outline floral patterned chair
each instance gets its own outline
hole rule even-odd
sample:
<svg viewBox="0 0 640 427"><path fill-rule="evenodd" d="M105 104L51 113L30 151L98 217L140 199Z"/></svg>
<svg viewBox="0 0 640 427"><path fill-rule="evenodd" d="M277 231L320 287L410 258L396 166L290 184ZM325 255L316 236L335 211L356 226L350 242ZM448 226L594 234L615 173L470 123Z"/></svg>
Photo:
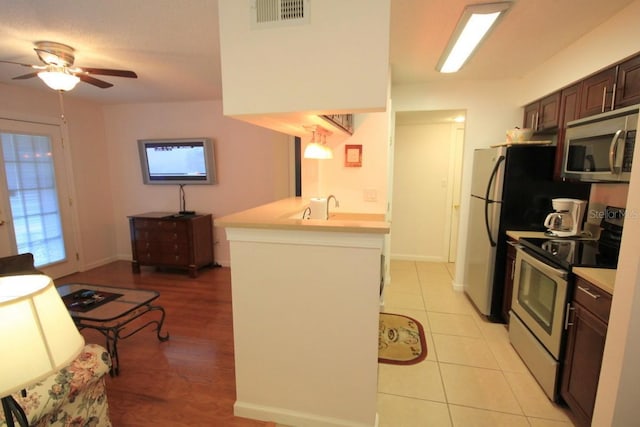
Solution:
<svg viewBox="0 0 640 427"><path fill-rule="evenodd" d="M26 398L19 392L12 395L25 411L30 426L42 427L47 426L69 426L112 427L108 415L108 406L105 383L105 375L109 372L111 365L111 359L105 348L95 344L87 344L78 356L70 365L45 379L28 387L26 391ZM0 409L0 427L7 425L2 411Z"/></svg>

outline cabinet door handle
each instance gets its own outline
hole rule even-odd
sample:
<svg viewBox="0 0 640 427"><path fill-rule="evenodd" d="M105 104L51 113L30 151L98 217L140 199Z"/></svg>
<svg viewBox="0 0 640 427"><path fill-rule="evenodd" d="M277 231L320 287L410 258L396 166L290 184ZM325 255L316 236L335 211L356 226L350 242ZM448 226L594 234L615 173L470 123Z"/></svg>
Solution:
<svg viewBox="0 0 640 427"><path fill-rule="evenodd" d="M536 112L535 125L534 130L537 131L539 127L539 112Z"/></svg>
<svg viewBox="0 0 640 427"><path fill-rule="evenodd" d="M610 110L614 110L615 100L616 97L617 83L614 83L613 86L612 92L612 96Z"/></svg>
<svg viewBox="0 0 640 427"><path fill-rule="evenodd" d="M604 86L603 89L602 101L601 112L603 112L605 111L606 99L607 86Z"/></svg>
<svg viewBox="0 0 640 427"><path fill-rule="evenodd" d="M514 279L515 271L515 266L516 260L514 259L512 260L511 273L511 281L515 280Z"/></svg>
<svg viewBox="0 0 640 427"><path fill-rule="evenodd" d="M564 329L567 330L569 326L573 326L573 322L569 322L570 314L571 311L575 310L572 306L571 308L571 303L567 303L567 307L565 315L565 320Z"/></svg>
<svg viewBox="0 0 640 427"><path fill-rule="evenodd" d="M598 300L601 296L590 291L589 289L582 286L578 285L578 289L581 291L585 293L594 299Z"/></svg>

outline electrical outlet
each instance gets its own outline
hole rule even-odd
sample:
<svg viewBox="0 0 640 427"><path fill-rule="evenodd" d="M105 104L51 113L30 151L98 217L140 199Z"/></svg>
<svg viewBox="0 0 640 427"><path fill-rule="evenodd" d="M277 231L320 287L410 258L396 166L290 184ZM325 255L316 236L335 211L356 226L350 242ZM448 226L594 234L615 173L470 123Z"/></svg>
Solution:
<svg viewBox="0 0 640 427"><path fill-rule="evenodd" d="M363 191L363 195L364 201L369 202L376 202L377 200L377 191L374 189L366 189Z"/></svg>

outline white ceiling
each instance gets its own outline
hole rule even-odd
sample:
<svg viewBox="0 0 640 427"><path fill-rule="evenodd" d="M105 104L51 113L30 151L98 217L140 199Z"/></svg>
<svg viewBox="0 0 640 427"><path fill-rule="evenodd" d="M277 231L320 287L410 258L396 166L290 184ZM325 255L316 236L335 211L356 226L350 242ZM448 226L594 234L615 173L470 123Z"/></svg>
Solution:
<svg viewBox="0 0 640 427"><path fill-rule="evenodd" d="M0 27L0 59L31 64L39 63L33 48L34 41L47 40L68 44L76 49L76 66L135 70L139 79L97 76L114 84L113 88L101 89L82 83L68 95L105 103L159 102L221 99L221 87L217 7L217 0L81 0L0 0L2 23ZM451 75L438 74L435 66L465 5L479 0L391 0L391 23L390 59L394 84L463 80L519 78L635 0L516 0L508 13L461 72ZM30 72L28 68L0 63L0 83L46 89L39 79L11 80L16 76ZM354 47L354 55L362 54Z"/></svg>

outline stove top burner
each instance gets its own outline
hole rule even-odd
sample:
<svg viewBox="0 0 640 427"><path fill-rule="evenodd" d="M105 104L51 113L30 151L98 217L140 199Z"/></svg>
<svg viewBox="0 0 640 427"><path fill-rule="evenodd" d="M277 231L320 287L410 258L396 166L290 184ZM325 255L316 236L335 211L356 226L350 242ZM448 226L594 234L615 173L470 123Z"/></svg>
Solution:
<svg viewBox="0 0 640 427"><path fill-rule="evenodd" d="M523 238L519 240L523 246L540 255L551 263L555 264L565 269L570 270L574 267L616 268L617 264L619 248L594 240L561 239L527 238Z"/></svg>

